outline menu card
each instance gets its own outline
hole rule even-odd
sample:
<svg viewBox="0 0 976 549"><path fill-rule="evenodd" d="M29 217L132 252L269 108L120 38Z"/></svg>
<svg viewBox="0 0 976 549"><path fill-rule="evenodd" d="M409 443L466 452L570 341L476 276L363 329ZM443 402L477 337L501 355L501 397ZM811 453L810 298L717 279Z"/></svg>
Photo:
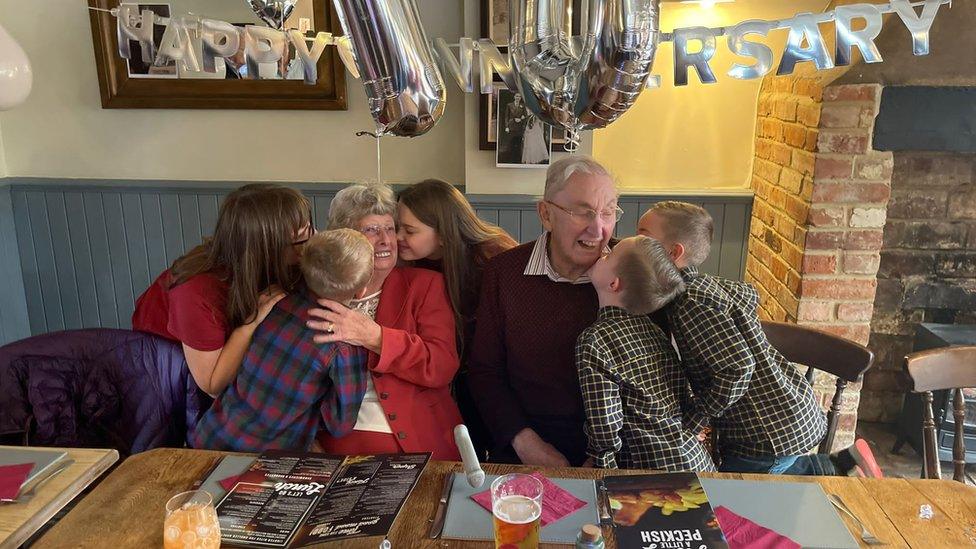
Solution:
<svg viewBox="0 0 976 549"><path fill-rule="evenodd" d="M618 546L623 549L633 548L652 549L695 549L728 548L727 543L696 473L669 473L667 474L606 477L603 481L612 514Z"/></svg>
<svg viewBox="0 0 976 549"><path fill-rule="evenodd" d="M336 456L276 451L263 453L240 477L216 507L220 523L222 542L228 545L246 547L300 547L340 539L387 534L400 509L415 485L431 454L409 454L366 456Z"/></svg>

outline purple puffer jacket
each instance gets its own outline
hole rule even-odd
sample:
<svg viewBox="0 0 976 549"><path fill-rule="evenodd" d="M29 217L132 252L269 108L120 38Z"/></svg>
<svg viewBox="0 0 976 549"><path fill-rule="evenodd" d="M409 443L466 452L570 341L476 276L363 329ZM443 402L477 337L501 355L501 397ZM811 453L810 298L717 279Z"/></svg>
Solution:
<svg viewBox="0 0 976 549"><path fill-rule="evenodd" d="M111 329L90 329L44 334L0 347L0 434L11 438L22 432L26 443L34 446L101 447L115 448L126 455L164 446L183 447L189 431L210 402L208 397L198 389L189 373L181 347L177 344L145 333Z"/></svg>

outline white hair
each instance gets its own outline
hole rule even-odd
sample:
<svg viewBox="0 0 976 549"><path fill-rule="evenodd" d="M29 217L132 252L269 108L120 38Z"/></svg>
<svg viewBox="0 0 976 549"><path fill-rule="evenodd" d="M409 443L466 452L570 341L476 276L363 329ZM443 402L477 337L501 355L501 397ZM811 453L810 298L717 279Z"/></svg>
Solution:
<svg viewBox="0 0 976 549"><path fill-rule="evenodd" d="M390 187L384 184L373 183L368 185L358 184L351 185L338 192L331 202L329 212L328 230L346 228L357 230L359 221L364 217L370 215L385 215L396 216L397 205L394 193Z"/></svg>
<svg viewBox="0 0 976 549"><path fill-rule="evenodd" d="M559 192L563 189L570 178L577 173L595 176L602 176L613 179L610 172L596 160L591 157L583 155L573 155L555 162L548 168L543 199L549 201Z"/></svg>

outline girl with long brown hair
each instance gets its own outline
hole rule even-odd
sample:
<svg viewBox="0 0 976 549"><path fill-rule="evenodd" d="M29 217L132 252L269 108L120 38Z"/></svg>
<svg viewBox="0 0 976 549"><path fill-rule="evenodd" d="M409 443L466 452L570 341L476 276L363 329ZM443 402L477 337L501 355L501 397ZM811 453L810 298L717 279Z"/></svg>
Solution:
<svg viewBox="0 0 976 549"><path fill-rule="evenodd" d="M476 311L480 297L481 279L484 267L492 257L516 246L517 242L502 229L478 218L473 208L460 191L452 185L441 180L429 179L409 187L398 194L398 248L401 259L412 262L415 267L427 268L443 273L448 294L455 314L459 347L461 351L461 366L455 384L455 397L479 453L489 445L488 433L470 397L466 381L466 357L474 332Z"/></svg>
<svg viewBox="0 0 976 549"><path fill-rule="evenodd" d="M297 264L301 247L312 234L310 202L299 192L283 186L270 184L251 184L232 192L222 203L213 236L174 262L170 268L162 273L137 301L132 320L133 329L147 332L182 343L190 373L200 388L212 396L218 395L235 377L256 328L280 299L301 281Z"/></svg>

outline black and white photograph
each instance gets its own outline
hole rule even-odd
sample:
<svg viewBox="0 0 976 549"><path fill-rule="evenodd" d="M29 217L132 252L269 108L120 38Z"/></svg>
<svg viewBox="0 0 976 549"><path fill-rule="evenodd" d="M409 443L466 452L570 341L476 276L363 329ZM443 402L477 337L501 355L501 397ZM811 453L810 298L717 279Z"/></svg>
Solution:
<svg viewBox="0 0 976 549"><path fill-rule="evenodd" d="M142 48L139 42L130 40L130 47L131 55L127 62L129 78L167 78L174 79L178 77L176 62L171 60L160 66L145 62L142 55ZM170 4L138 4L138 10L140 14L147 10L153 12L158 17L163 17L167 18L171 16L171 9ZM153 42L158 52L167 26L156 23L153 30Z"/></svg>
<svg viewBox="0 0 976 549"><path fill-rule="evenodd" d="M548 168L551 158L551 128L528 111L521 96L506 89L500 89L498 95L496 167L530 168Z"/></svg>

